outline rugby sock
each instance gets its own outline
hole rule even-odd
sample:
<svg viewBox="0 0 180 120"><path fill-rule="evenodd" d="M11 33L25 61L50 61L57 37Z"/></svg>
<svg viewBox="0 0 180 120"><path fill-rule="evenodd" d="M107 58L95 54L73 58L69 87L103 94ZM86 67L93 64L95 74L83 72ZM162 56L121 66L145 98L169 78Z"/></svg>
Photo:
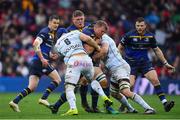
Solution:
<svg viewBox="0 0 180 120"><path fill-rule="evenodd" d="M94 90L101 96L104 97L102 96L106 96L103 90L98 81L94 80L91 82L91 86L93 89Z"/></svg>
<svg viewBox="0 0 180 120"><path fill-rule="evenodd" d="M137 94L134 93L133 97L132 98L133 102L134 101L140 105L145 109L154 109L150 107L142 98L142 97Z"/></svg>
<svg viewBox="0 0 180 120"><path fill-rule="evenodd" d="M102 88L107 97L110 97L110 94L109 87L105 88Z"/></svg>
<svg viewBox="0 0 180 120"><path fill-rule="evenodd" d="M126 106L129 111L133 111L134 109L131 105L130 103L129 105L129 103L125 96L122 96L122 98L117 100L122 103L123 106L124 104L125 108Z"/></svg>
<svg viewBox="0 0 180 120"><path fill-rule="evenodd" d="M154 86L156 93L158 96L160 100L163 104L167 102L165 95L160 85L156 85L158 86Z"/></svg>
<svg viewBox="0 0 180 120"><path fill-rule="evenodd" d="M74 90L70 88L68 89L66 89L66 97L68 102L70 106L70 109L76 109L77 108L76 105L76 98L74 92Z"/></svg>
<svg viewBox="0 0 180 120"><path fill-rule="evenodd" d="M58 101L54 104L54 108L59 109L59 107L67 101L65 92L63 92L60 97Z"/></svg>
<svg viewBox="0 0 180 120"><path fill-rule="evenodd" d="M92 108L96 108L97 107L98 99L99 96L98 93L91 88L92 102Z"/></svg>
<svg viewBox="0 0 180 120"><path fill-rule="evenodd" d="M88 89L88 85L81 85L80 88L81 102L84 106L85 105L87 104L87 95Z"/></svg>
<svg viewBox="0 0 180 120"><path fill-rule="evenodd" d="M54 89L58 87L58 83L54 81L52 81L49 86L48 86L46 90L41 98L42 99L47 99L49 95Z"/></svg>
<svg viewBox="0 0 180 120"><path fill-rule="evenodd" d="M21 93L19 93L13 101L14 103L18 104L20 100L24 98L26 96L31 93L31 90L29 88L25 88Z"/></svg>

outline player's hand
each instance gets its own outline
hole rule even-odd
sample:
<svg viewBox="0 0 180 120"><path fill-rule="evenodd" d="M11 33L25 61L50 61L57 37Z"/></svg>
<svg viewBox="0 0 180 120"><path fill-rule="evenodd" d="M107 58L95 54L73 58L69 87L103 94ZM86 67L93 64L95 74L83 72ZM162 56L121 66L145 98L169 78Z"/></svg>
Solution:
<svg viewBox="0 0 180 120"><path fill-rule="evenodd" d="M99 45L96 49L96 51L100 52L101 48Z"/></svg>
<svg viewBox="0 0 180 120"><path fill-rule="evenodd" d="M166 63L165 66L167 69L171 70L171 72L175 72L175 67L171 65L168 63Z"/></svg>
<svg viewBox="0 0 180 120"><path fill-rule="evenodd" d="M49 61L43 58L41 60L43 66L46 67L47 67L49 63L47 62Z"/></svg>

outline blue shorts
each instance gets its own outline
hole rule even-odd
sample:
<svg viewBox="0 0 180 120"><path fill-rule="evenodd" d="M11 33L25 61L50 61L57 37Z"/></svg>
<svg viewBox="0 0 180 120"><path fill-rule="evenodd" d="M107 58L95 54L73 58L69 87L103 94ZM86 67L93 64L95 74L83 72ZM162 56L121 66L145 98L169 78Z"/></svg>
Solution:
<svg viewBox="0 0 180 120"><path fill-rule="evenodd" d="M30 64L30 75L38 75L36 76L40 77L45 74L48 75L54 70L55 70L54 67L53 67L50 65L46 66L48 67L43 67L42 64L43 63L39 60L32 60Z"/></svg>
<svg viewBox="0 0 180 120"><path fill-rule="evenodd" d="M142 61L130 60L126 59L126 60L130 66L131 67L131 71L130 75L135 75L136 76L140 73L143 75L152 70L154 70L154 68L152 64L152 62L148 61Z"/></svg>

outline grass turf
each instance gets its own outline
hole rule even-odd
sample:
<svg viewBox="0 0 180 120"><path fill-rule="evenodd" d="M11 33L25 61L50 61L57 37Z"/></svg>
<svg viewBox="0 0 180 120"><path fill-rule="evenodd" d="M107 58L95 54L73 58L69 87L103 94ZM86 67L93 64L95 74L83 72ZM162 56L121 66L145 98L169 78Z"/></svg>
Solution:
<svg viewBox="0 0 180 120"><path fill-rule="evenodd" d="M137 114L132 114L122 113L115 115L108 114L104 113L88 113L83 110L80 103L81 103L79 95L77 93L77 105L79 113L79 115L75 116L61 116L61 114L66 112L69 108L68 104L67 103L62 106L59 110L58 114L55 115L51 113L49 109L43 106L38 104L38 99L41 97L42 93L34 93L28 96L19 103L19 106L21 110L21 113L17 113L12 111L9 106L8 104L10 100L14 98L17 95L13 93L0 93L0 119L135 119L164 119L180 119L180 96L167 96L168 99L171 99L175 101L175 107L169 112L168 113L164 111L163 107L157 96L153 95L149 96L143 96L143 97L152 107L156 109L157 114L153 115L145 115L143 114L144 110L138 105L130 100L129 100L133 107L137 109L139 113ZM52 103L56 101L59 97L59 94L55 93L51 94L49 98L49 102ZM113 107L117 110L121 104L117 102L117 101L113 99L114 103ZM100 97L99 99L99 107L102 111L103 110L102 101ZM88 95L88 98L90 104L91 102L90 95Z"/></svg>

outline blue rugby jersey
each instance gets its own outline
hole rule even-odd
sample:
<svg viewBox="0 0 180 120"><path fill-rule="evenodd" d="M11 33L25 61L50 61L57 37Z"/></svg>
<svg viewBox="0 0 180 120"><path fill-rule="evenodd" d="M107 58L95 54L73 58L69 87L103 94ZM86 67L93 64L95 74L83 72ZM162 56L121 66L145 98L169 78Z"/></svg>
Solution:
<svg viewBox="0 0 180 120"><path fill-rule="evenodd" d="M148 54L148 50L151 48L156 48L157 46L156 40L154 36L154 34L153 34L148 31L147 30L143 36L141 36L139 35L136 30L133 30L125 34L122 38L120 42L125 48L125 53L126 53L125 55L126 59L138 61L149 61Z"/></svg>
<svg viewBox="0 0 180 120"><path fill-rule="evenodd" d="M44 58L47 59L49 59L49 53L51 50L51 49L55 44L57 38L62 37L60 36L64 33L68 33L67 32L65 28L58 28L57 31L49 31L51 30L47 27L46 27L42 29L41 29L39 33L38 33L36 37L40 37L43 41L41 45L40 44L40 48ZM39 59L38 55L36 53L33 58L34 59Z"/></svg>

